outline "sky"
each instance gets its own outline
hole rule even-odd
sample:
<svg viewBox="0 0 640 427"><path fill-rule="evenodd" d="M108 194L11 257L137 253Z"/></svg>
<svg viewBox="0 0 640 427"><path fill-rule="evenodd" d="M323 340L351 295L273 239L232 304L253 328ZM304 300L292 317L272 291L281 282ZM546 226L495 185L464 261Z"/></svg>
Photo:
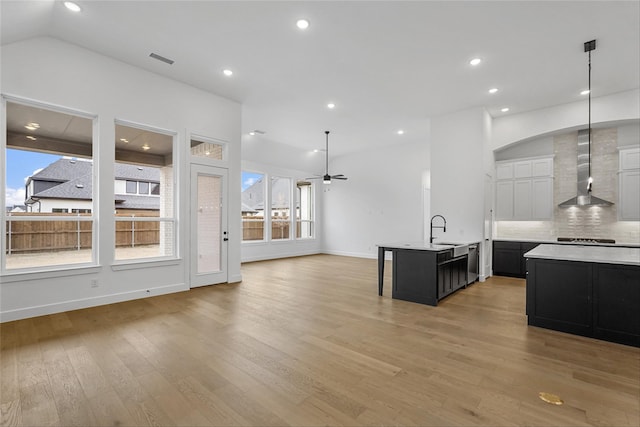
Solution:
<svg viewBox="0 0 640 427"><path fill-rule="evenodd" d="M260 179L264 178L264 174L251 172L242 171L242 175L241 179L242 183L242 186L241 190L244 191L253 184Z"/></svg>
<svg viewBox="0 0 640 427"><path fill-rule="evenodd" d="M25 188L26 178L34 174L34 172L47 166L63 156L43 153L11 149L6 149L6 189L5 206L24 205Z"/></svg>

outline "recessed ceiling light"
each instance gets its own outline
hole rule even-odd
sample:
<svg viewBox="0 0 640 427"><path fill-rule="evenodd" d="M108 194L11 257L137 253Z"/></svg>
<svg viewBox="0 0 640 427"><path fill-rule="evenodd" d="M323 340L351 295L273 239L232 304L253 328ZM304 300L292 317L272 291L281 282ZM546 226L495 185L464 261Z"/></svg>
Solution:
<svg viewBox="0 0 640 427"><path fill-rule="evenodd" d="M327 108L331 109L335 108L335 104L333 103L328 103L327 106Z"/></svg>
<svg viewBox="0 0 640 427"><path fill-rule="evenodd" d="M70 10L74 12L80 12L81 10L80 6L73 2L69 1L65 1L64 4L65 7Z"/></svg>
<svg viewBox="0 0 640 427"><path fill-rule="evenodd" d="M299 19L296 23L296 25L299 29L304 30L305 30L309 27L310 23L308 20L304 19Z"/></svg>
<svg viewBox="0 0 640 427"><path fill-rule="evenodd" d="M509 108L507 107L505 107L501 109L501 112L508 112L509 110Z"/></svg>
<svg viewBox="0 0 640 427"><path fill-rule="evenodd" d="M491 94L493 94L499 91L498 90L497 88L492 88L487 91Z"/></svg>
<svg viewBox="0 0 640 427"><path fill-rule="evenodd" d="M399 135L403 135L404 134L404 130L401 129L397 131L398 136Z"/></svg>
<svg viewBox="0 0 640 427"><path fill-rule="evenodd" d="M151 148L148 144L144 144L141 148L146 151L150 149Z"/></svg>
<svg viewBox="0 0 640 427"><path fill-rule="evenodd" d="M587 89L582 91L581 90L580 95L586 95L590 93L590 90Z"/></svg>
<svg viewBox="0 0 640 427"><path fill-rule="evenodd" d="M32 131L36 130L40 128L40 126L38 123L32 122L24 126L27 129Z"/></svg>
<svg viewBox="0 0 640 427"><path fill-rule="evenodd" d="M229 69L224 69L223 72L224 75L227 76L231 76L233 75L233 71Z"/></svg>
<svg viewBox="0 0 640 427"><path fill-rule="evenodd" d="M120 138L119 140L122 142L126 143L130 142L125 138Z"/></svg>
<svg viewBox="0 0 640 427"><path fill-rule="evenodd" d="M475 58L469 61L470 65L475 66L479 65L481 63L481 59L479 58Z"/></svg>
<svg viewBox="0 0 640 427"><path fill-rule="evenodd" d="M27 136L26 137L26 138L32 141L38 140L37 139L37 138L33 136L29 135Z"/></svg>

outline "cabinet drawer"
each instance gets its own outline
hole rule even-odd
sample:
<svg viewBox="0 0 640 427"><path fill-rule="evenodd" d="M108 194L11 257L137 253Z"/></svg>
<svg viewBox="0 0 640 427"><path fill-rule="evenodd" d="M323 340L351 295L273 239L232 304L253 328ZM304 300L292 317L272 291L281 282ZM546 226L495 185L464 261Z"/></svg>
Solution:
<svg viewBox="0 0 640 427"><path fill-rule="evenodd" d="M510 242L512 241L494 241L493 243L494 249L499 250L514 250L519 251L521 247L521 242L516 241Z"/></svg>

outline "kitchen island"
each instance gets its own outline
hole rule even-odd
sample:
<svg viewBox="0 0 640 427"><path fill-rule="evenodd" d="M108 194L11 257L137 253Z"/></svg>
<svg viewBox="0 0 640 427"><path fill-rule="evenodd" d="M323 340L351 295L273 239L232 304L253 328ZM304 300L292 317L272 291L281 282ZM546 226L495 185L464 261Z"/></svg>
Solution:
<svg viewBox="0 0 640 427"><path fill-rule="evenodd" d="M525 254L527 267L526 288L526 310L529 325L640 347L640 248L596 246L575 246L552 244L542 244Z"/></svg>
<svg viewBox="0 0 640 427"><path fill-rule="evenodd" d="M425 242L410 242L411 243L378 244L378 292L381 296L383 292L384 266L385 255L388 251L392 253L393 266L392 285L392 298L436 306L439 300L461 288L466 287L468 275L468 244L436 244Z"/></svg>

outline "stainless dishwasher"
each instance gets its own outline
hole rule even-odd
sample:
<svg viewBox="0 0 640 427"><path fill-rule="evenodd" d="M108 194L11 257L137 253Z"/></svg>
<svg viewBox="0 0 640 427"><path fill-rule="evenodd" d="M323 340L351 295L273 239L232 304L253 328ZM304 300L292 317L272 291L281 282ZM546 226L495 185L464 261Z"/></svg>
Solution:
<svg viewBox="0 0 640 427"><path fill-rule="evenodd" d="M479 275L479 257L478 244L469 244L468 247L468 273L467 278L468 284L474 283L478 279Z"/></svg>

